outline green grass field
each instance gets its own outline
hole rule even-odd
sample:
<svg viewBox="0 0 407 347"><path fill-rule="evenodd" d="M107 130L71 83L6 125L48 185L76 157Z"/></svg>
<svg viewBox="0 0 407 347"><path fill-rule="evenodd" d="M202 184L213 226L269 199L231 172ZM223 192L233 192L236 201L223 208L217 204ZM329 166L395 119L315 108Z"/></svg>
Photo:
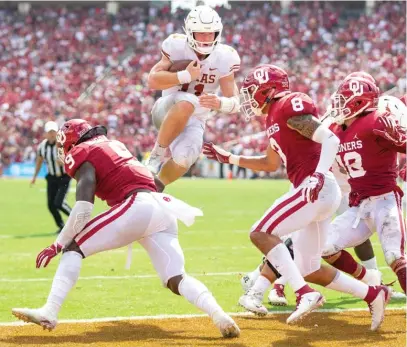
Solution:
<svg viewBox="0 0 407 347"><path fill-rule="evenodd" d="M253 269L262 257L249 241L248 230L276 198L288 190L288 181L214 180L181 180L167 189L169 193L203 209L205 215L190 228L180 227L180 241L185 253L187 271L202 280L212 291L225 310L231 312L242 311L236 304L242 292L238 272L244 273ZM29 188L29 181L2 179L0 183L0 322L15 321L10 312L12 307L40 307L46 299L58 261L54 260L47 269L35 269L36 254L55 240L55 226L46 206L45 181L39 180L34 188ZM66 301L59 318L64 319L74 319L121 316L198 313L196 309L183 299L172 294L162 287L145 253L138 245L133 250L133 262L130 270L124 270L127 248L96 255L84 261L80 279ZM365 307L364 303L346 295L342 296L327 290L323 290L327 297L325 308L344 308ZM376 236L373 240L378 261L386 283L397 278L386 266ZM107 206L97 201L95 213L103 211ZM403 306L404 301L392 301L390 306ZM74 203L74 194L70 191L69 202ZM294 297L290 291L290 304L294 306ZM397 283L394 289L401 291Z"/></svg>

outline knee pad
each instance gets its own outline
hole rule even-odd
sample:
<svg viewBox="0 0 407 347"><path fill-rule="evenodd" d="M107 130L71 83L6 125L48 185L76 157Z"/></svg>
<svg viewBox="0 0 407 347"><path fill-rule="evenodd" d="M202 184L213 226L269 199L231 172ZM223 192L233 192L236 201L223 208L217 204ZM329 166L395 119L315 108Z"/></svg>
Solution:
<svg viewBox="0 0 407 347"><path fill-rule="evenodd" d="M201 147L196 144L190 144L192 145L188 145L183 148L178 148L173 151L172 156L173 161L178 165L187 169L188 169L195 163L199 156L201 151Z"/></svg>

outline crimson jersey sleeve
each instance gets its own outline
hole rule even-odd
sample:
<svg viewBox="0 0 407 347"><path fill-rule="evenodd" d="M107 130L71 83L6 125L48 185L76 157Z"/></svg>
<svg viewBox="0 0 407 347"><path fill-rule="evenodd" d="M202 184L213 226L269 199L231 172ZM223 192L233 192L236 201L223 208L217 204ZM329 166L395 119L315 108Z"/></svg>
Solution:
<svg viewBox="0 0 407 347"><path fill-rule="evenodd" d="M85 145L78 145L73 148L65 158L65 170L68 175L73 178L74 177L77 170L88 158L89 148L89 146Z"/></svg>
<svg viewBox="0 0 407 347"><path fill-rule="evenodd" d="M301 93L292 93L286 98L284 103L281 108L281 111L279 112L280 116L287 120L292 117L304 115L312 115L319 119L317 109L313 101L308 95Z"/></svg>

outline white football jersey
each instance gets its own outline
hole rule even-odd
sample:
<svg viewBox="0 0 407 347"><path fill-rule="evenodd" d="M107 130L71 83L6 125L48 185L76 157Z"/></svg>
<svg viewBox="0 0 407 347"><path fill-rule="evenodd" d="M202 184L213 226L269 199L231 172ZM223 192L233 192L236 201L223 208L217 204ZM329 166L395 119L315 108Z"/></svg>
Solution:
<svg viewBox="0 0 407 347"><path fill-rule="evenodd" d="M204 93L215 94L219 86L219 79L237 71L240 69L240 57L235 49L227 45L221 44L217 44L213 52L205 59L199 62L201 65L201 75L198 79L188 84L172 87L163 91L162 95L166 96L178 91L183 91L194 94L198 96ZM196 53L192 50L188 44L186 35L180 34L171 34L162 44L162 54L172 61L185 60L198 60Z"/></svg>

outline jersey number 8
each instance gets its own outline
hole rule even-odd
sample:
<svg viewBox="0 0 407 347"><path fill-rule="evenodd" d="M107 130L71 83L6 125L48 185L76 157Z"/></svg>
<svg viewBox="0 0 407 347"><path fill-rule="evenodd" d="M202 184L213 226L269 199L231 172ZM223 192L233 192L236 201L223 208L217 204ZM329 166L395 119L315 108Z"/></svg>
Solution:
<svg viewBox="0 0 407 347"><path fill-rule="evenodd" d="M291 98L291 102L293 110L297 112L302 111L304 108L304 106L301 98L297 97L296 97L292 99Z"/></svg>

